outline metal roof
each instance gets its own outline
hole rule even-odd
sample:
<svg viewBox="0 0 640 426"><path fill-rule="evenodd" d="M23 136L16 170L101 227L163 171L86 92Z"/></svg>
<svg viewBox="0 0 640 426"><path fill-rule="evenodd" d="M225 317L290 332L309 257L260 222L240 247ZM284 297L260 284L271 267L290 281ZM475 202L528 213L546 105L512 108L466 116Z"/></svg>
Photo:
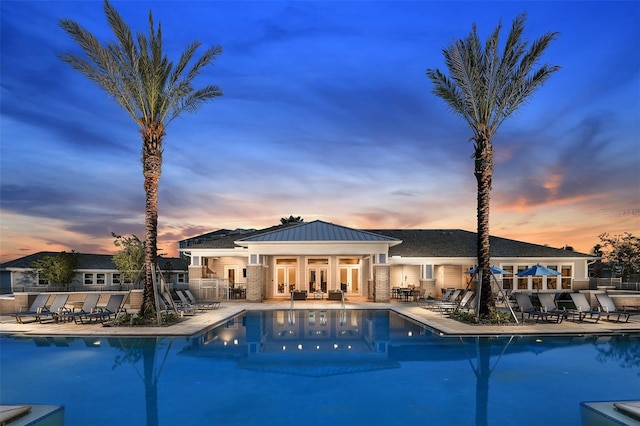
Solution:
<svg viewBox="0 0 640 426"><path fill-rule="evenodd" d="M273 230L265 233L261 233L238 240L238 242L318 242L322 241L361 242L383 242L400 243L401 241L392 237L372 232L354 229L318 220L307 223L300 223L296 225L282 229Z"/></svg>

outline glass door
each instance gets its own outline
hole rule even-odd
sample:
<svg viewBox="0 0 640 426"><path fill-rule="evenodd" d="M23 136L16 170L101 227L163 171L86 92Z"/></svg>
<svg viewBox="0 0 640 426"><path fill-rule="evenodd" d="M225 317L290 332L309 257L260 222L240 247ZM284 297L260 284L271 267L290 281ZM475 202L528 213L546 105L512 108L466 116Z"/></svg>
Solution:
<svg viewBox="0 0 640 426"><path fill-rule="evenodd" d="M275 282L276 286L276 295L289 295L291 291L298 289L297 286L297 259L276 259L276 278Z"/></svg>
<svg viewBox="0 0 640 426"><path fill-rule="evenodd" d="M340 266L339 270L340 282L340 288L347 293L352 294L360 294L360 270L359 259L340 259Z"/></svg>
<svg viewBox="0 0 640 426"><path fill-rule="evenodd" d="M328 267L309 267L308 272L308 277L309 287L308 291L311 293L316 292L320 292L327 293L327 287Z"/></svg>

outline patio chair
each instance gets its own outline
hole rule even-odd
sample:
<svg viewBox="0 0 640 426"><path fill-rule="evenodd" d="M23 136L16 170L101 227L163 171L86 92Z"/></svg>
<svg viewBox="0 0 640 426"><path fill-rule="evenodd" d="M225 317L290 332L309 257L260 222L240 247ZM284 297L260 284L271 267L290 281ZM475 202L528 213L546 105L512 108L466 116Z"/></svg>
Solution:
<svg viewBox="0 0 640 426"><path fill-rule="evenodd" d="M27 310L18 312L10 313L11 316L15 316L17 322L23 324L24 322L24 317L34 317L34 320L29 322L34 322L39 320L39 315L44 309L46 312L46 304L50 296L49 294L39 294L35 299Z"/></svg>
<svg viewBox="0 0 640 426"><path fill-rule="evenodd" d="M196 306L200 309L203 310L216 309L220 307L220 303L219 301L215 301L207 302L206 301L198 302L195 297L190 290L186 289L184 292L188 298L190 300L191 304Z"/></svg>
<svg viewBox="0 0 640 426"><path fill-rule="evenodd" d="M585 320L588 314L589 319L594 319L596 324L599 320L601 315L603 315L603 312L592 308L588 301L583 293L570 293L570 296L575 306L575 310L567 310L567 312L572 314L575 319L576 314L578 317L578 321L581 322Z"/></svg>
<svg viewBox="0 0 640 426"><path fill-rule="evenodd" d="M125 296L124 294L112 294L109 298L106 307L101 309L99 308L93 312L87 313L77 316L81 323L104 322L108 320L113 316L113 320L122 312L127 312L121 306Z"/></svg>
<svg viewBox="0 0 640 426"><path fill-rule="evenodd" d="M65 306L69 297L69 294L57 294L54 299L51 305L44 311L39 314L39 322L42 323L46 320L50 320L57 323L68 309Z"/></svg>
<svg viewBox="0 0 640 426"><path fill-rule="evenodd" d="M442 299L431 299L424 297L419 298L417 301L418 306L426 308L430 305L437 303L444 303L452 301L451 297L455 289L446 289L441 298Z"/></svg>
<svg viewBox="0 0 640 426"><path fill-rule="evenodd" d="M64 319L71 321L72 320L77 324L80 318L89 314L93 313L97 311L97 304L100 298L100 294L94 293L86 296L86 297L82 306L76 310L74 307L73 310L63 314Z"/></svg>
<svg viewBox="0 0 640 426"><path fill-rule="evenodd" d="M627 322L632 314L631 312L624 310L619 310L615 305L611 299L608 294L602 293L595 293L595 296L598 301L602 311L606 314L606 319L610 321L621 322L621 318L625 318L623 322ZM617 315L616 321L609 318L613 315Z"/></svg>
<svg viewBox="0 0 640 426"><path fill-rule="evenodd" d="M515 293L516 302L521 313L521 318L524 324L524 315L527 314L529 319L533 317L535 321L541 320L559 323L563 320L564 316L560 314L546 312L539 310L534 307L528 294L520 292Z"/></svg>

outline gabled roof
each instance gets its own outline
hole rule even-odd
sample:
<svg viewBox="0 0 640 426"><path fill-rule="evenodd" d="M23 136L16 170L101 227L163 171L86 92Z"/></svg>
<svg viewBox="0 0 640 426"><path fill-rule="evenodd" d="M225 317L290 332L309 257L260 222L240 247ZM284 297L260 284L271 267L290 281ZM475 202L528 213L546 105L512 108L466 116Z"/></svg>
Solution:
<svg viewBox="0 0 640 426"><path fill-rule="evenodd" d="M293 226L261 233L238 240L239 243L250 242L309 242L332 241L369 242L389 242L397 244L401 242L395 238L367 231L353 229L319 220L307 223L299 223Z"/></svg>
<svg viewBox="0 0 640 426"><path fill-rule="evenodd" d="M78 253L79 259L79 263L78 270L118 270L113 261L113 255L109 254L90 254ZM46 256L55 256L60 254L61 252L42 251L1 264L0 269L5 270L9 268L28 269L32 268L32 263ZM186 260L178 258L168 258L158 257L157 262L162 270L169 270L186 271L188 268Z"/></svg>
<svg viewBox="0 0 640 426"><path fill-rule="evenodd" d="M401 244L390 248L388 256L419 257L459 257L476 258L477 233L458 229L427 230L423 229L381 229L367 231L403 240ZM594 256L586 254L498 237L490 236L490 257L543 257L585 258Z"/></svg>

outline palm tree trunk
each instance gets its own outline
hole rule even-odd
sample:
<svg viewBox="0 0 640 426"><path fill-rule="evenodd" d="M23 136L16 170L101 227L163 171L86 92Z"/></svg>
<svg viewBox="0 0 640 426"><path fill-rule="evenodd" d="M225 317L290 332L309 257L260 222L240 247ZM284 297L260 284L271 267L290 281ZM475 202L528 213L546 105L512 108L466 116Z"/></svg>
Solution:
<svg viewBox="0 0 640 426"><path fill-rule="evenodd" d="M146 315L151 315L155 310L155 299L153 283L153 274L156 266L157 252L158 205L158 188L162 165L162 138L163 134L153 130L158 129L147 129L143 134L143 151L142 156L144 180L144 187L146 195L145 216L145 283L143 295L143 300L142 311Z"/></svg>
<svg viewBox="0 0 640 426"><path fill-rule="evenodd" d="M493 148L491 142L485 138L480 138L476 140L475 165L475 174L477 182L477 252L478 270L482 272L482 281L480 284L480 304L479 315L487 315L495 310L495 304L491 290L490 251L490 236L489 225L490 203L490 193L492 185L493 159Z"/></svg>

